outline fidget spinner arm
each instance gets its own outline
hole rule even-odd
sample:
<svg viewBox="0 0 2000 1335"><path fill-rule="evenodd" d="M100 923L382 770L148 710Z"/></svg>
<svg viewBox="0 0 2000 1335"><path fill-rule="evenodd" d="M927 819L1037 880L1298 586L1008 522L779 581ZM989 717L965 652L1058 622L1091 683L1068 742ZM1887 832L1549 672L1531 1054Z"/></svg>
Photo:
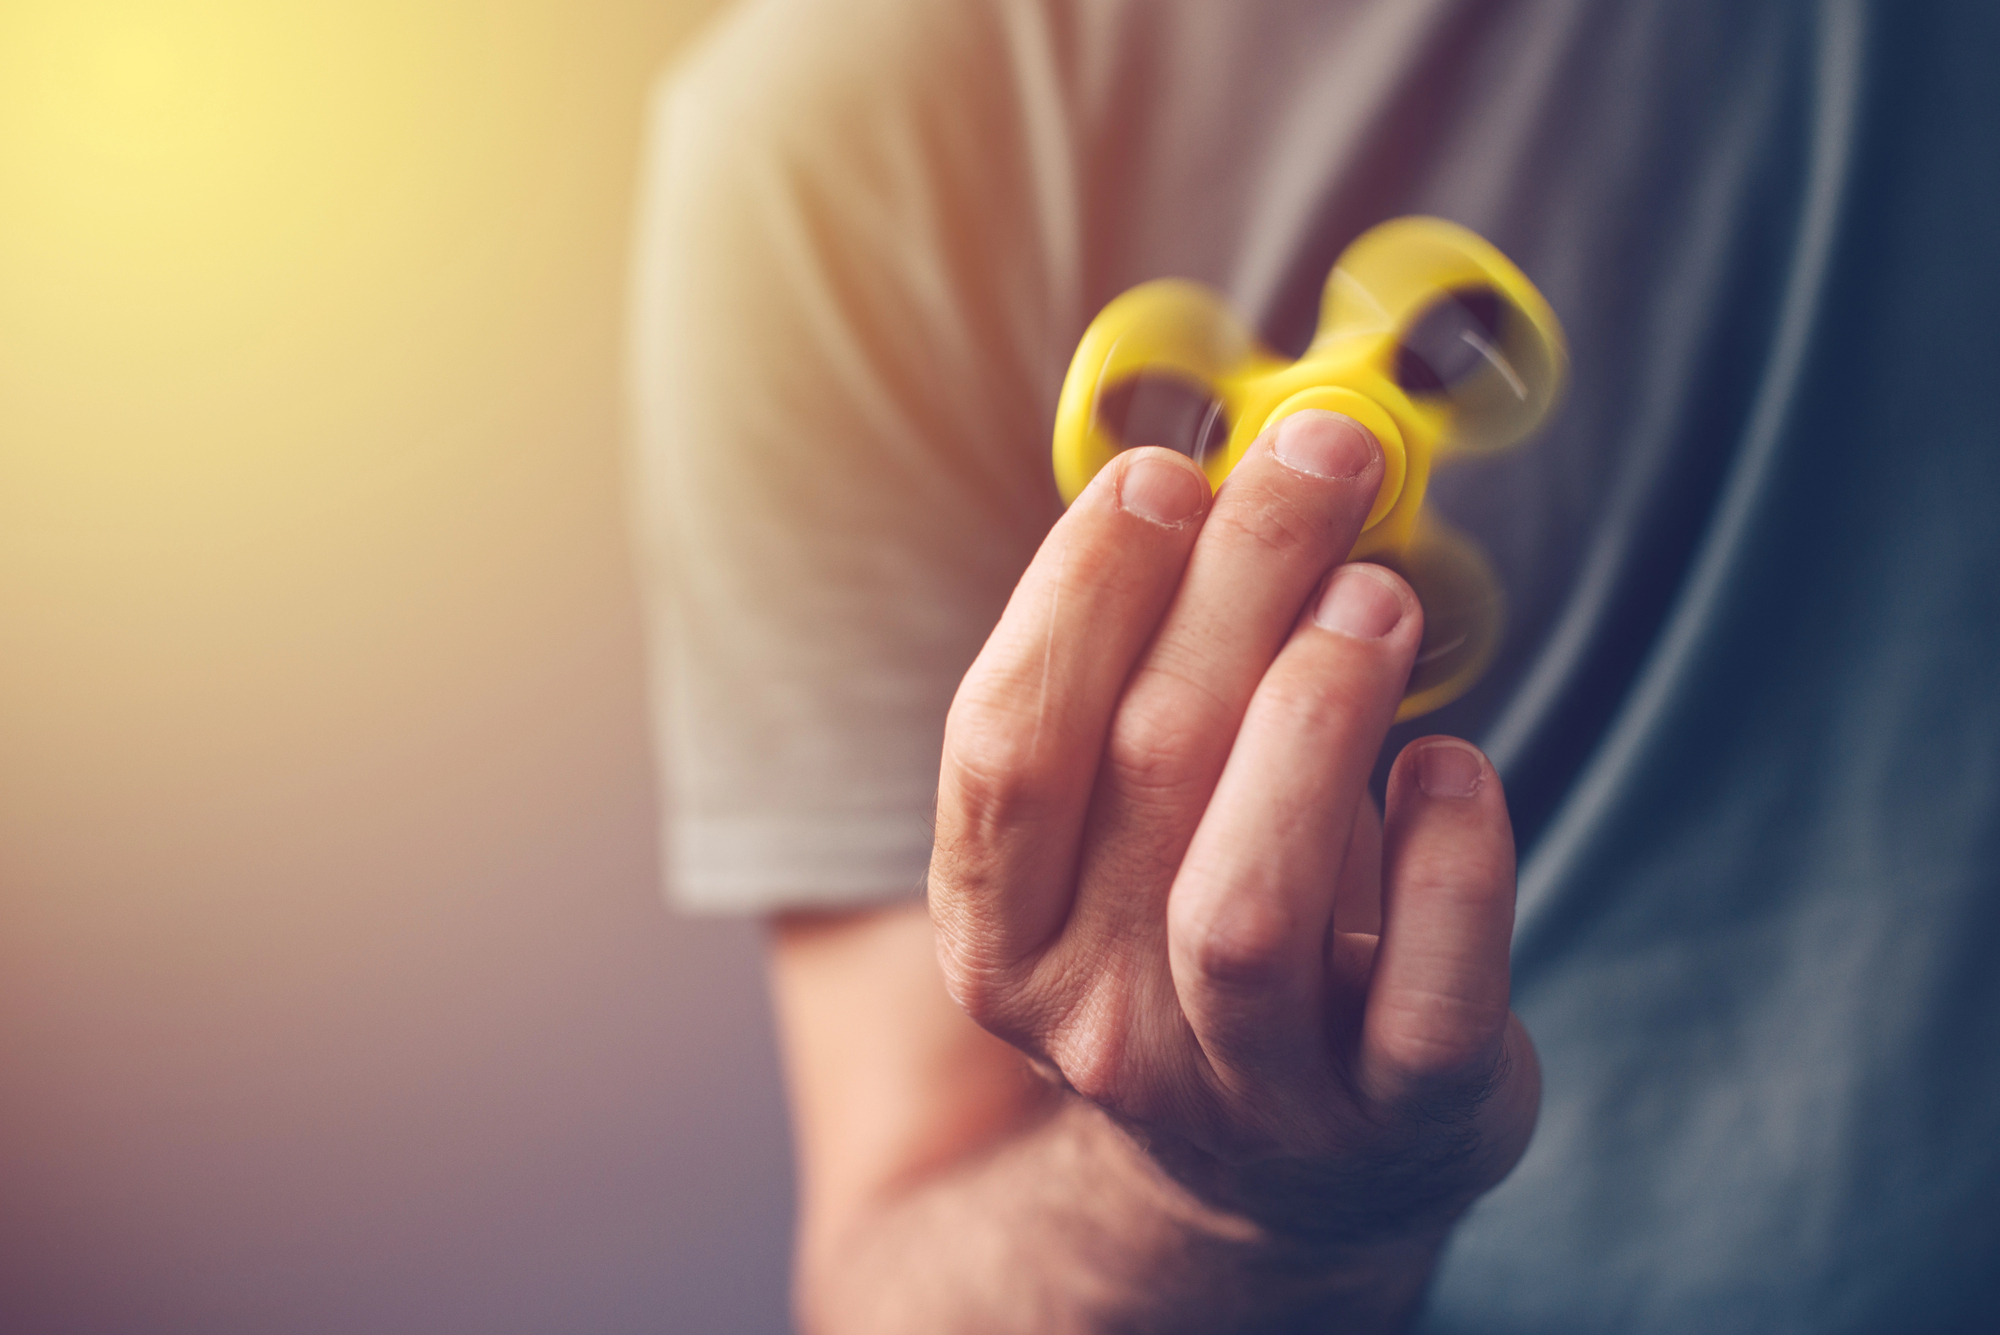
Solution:
<svg viewBox="0 0 2000 1335"><path fill-rule="evenodd" d="M1541 294L1499 250L1465 228L1433 218L1405 217L1372 228L1343 251L1324 287L1317 333L1303 356L1291 361L1263 347L1214 291L1193 282L1166 278L1141 285L1113 300L1088 327L1070 367L1057 408L1053 459L1057 483L1067 504L1112 457L1124 449L1156 444L1190 455L1218 486L1261 434L1291 413L1311 408L1339 411L1367 426L1381 445L1386 470L1374 506L1350 557L1387 564L1408 578L1425 608L1425 635L1397 719L1428 713L1467 691L1492 659L1503 624L1502 592L1486 558L1471 541L1422 507L1431 467L1506 448L1533 431L1548 415L1564 383L1567 359L1561 328Z"/></svg>

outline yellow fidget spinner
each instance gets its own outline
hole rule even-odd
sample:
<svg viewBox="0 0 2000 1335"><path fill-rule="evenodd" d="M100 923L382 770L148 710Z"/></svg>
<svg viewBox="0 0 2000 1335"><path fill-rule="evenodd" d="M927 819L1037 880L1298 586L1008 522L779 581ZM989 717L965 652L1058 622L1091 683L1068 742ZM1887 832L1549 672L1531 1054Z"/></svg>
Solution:
<svg viewBox="0 0 2000 1335"><path fill-rule="evenodd" d="M1260 435L1291 413L1306 409L1336 410L1364 424L1381 444L1386 471L1365 528L1349 556L1394 567L1410 581L1425 609L1425 635L1397 718L1406 719L1439 708L1471 687L1493 657L1502 627L1502 593L1488 561L1471 540L1421 508L1432 464L1503 449L1532 432L1549 414L1565 380L1567 357L1562 330L1544 298L1507 258L1474 232L1437 218L1404 217L1373 227L1342 252L1324 288L1317 334L1303 356L1292 362L1263 347L1213 290L1186 280L1160 279L1135 287L1108 304L1086 330L1066 376L1056 416L1053 457L1057 483L1067 504L1117 452L1155 444L1189 454L1217 487Z"/></svg>

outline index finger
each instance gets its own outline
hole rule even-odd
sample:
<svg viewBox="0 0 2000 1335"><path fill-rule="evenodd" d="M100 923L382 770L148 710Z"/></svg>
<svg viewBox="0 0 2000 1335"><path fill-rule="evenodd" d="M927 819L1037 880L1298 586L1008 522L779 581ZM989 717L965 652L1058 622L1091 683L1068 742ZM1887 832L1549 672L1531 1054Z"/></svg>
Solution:
<svg viewBox="0 0 2000 1335"><path fill-rule="evenodd" d="M1210 502L1208 484L1191 460L1162 448L1129 450L1103 469L1055 526L1025 573L998 624L960 686L947 719L929 893L946 960L963 1004L974 974L1019 965L1056 934L1068 910L1078 842L1106 731L1127 676L1172 598Z"/></svg>

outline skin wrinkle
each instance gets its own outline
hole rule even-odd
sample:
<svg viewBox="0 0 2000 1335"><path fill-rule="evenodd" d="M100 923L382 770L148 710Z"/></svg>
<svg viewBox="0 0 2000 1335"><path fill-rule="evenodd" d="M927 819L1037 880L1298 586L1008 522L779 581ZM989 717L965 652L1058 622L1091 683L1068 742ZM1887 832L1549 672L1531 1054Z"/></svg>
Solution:
<svg viewBox="0 0 2000 1335"><path fill-rule="evenodd" d="M1276 553L1283 553L1321 538L1334 524L1328 520L1307 515L1294 501L1265 491L1259 503L1246 514L1241 503L1229 508L1223 521L1228 529L1253 539L1259 546Z"/></svg>
<svg viewBox="0 0 2000 1335"><path fill-rule="evenodd" d="M1136 671L1111 731L1106 760L1124 792L1172 796L1201 780L1200 769L1220 772L1221 760L1213 766L1198 766L1184 759L1190 750L1200 750L1174 741L1180 734L1219 735L1225 728L1232 736L1241 720L1242 706L1227 699L1207 684L1170 665L1151 659ZM1210 718L1196 720L1187 709L1173 710L1169 722L1157 721L1169 705L1186 705L1185 695L1156 687L1147 690L1146 680L1165 678L1210 705ZM1188 771L1172 778L1153 778L1153 771L1177 767ZM1144 709L1133 707L1135 698L1143 703Z"/></svg>
<svg viewBox="0 0 2000 1335"><path fill-rule="evenodd" d="M1414 1031L1423 1028L1437 1028L1437 1015L1444 1013L1453 1017L1472 1016L1473 1022L1464 1026L1468 1031L1479 1034L1490 1034L1504 1019L1506 1008L1489 1006L1431 989L1399 988L1393 996L1380 999L1376 1006L1386 1008L1385 1020L1399 1013L1420 1017L1408 1030L1398 1030L1397 1045L1438 1052L1441 1060L1428 1062L1404 1062L1413 1071L1447 1071L1477 1055L1488 1042L1484 1039L1471 1044L1423 1035Z"/></svg>
<svg viewBox="0 0 2000 1335"><path fill-rule="evenodd" d="M951 933L940 928L940 963L951 999L971 1018L991 1031L1009 1039L1030 1056L1046 1059L1053 1049L1050 1044L1036 1041L1035 1034L1058 1033L1074 1007L1059 991L1034 986L1035 976L1046 954L1046 946L1013 961L1000 956L981 959L989 953L976 942L994 935L976 929ZM974 943L960 944L969 935Z"/></svg>

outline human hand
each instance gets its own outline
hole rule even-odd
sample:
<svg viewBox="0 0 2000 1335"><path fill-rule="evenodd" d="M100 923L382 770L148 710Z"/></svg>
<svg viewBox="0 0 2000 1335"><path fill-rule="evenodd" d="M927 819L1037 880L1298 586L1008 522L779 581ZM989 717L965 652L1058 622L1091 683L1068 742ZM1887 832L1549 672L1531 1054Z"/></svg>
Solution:
<svg viewBox="0 0 2000 1335"><path fill-rule="evenodd" d="M1350 419L1313 411L1292 416L1253 448L1214 497L1191 461L1162 449L1128 451L1103 470L1052 530L958 693L947 724L929 898L951 994L977 1022L1022 1049L1122 1125L1196 1201L1286 1241L1341 1250L1439 1239L1469 1201L1501 1179L1524 1151L1539 1101L1534 1048L1507 1006L1515 863L1504 798L1492 767L1466 742L1425 738L1401 754L1388 780L1386 825L1377 815L1366 784L1421 641L1422 611L1407 584L1382 567L1339 564L1355 541L1383 474L1380 448Z"/></svg>

